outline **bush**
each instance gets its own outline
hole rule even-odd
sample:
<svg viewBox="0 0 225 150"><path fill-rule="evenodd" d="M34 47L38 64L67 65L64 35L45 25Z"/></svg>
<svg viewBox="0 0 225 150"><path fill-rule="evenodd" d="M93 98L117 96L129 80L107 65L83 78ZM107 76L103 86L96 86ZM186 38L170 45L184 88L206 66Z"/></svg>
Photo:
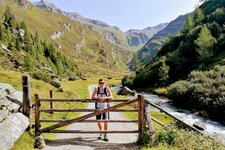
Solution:
<svg viewBox="0 0 225 150"><path fill-rule="evenodd" d="M51 77L42 72L32 72L34 73L30 73L31 77L38 80L41 80L52 85L53 86L58 88L59 86L60 88L60 83L52 80Z"/></svg>
<svg viewBox="0 0 225 150"><path fill-rule="evenodd" d="M168 94L169 98L173 100L173 103L187 108L192 108L200 110L204 110L208 112L212 117L225 121L225 70L225 66L215 66L212 70L203 72L201 71L194 71L189 75L187 80L185 81L179 81L171 85L168 89ZM217 117L219 116L220 118Z"/></svg>
<svg viewBox="0 0 225 150"><path fill-rule="evenodd" d="M122 84L123 86L132 87L133 83L133 81L134 77L132 76L125 76L122 80Z"/></svg>

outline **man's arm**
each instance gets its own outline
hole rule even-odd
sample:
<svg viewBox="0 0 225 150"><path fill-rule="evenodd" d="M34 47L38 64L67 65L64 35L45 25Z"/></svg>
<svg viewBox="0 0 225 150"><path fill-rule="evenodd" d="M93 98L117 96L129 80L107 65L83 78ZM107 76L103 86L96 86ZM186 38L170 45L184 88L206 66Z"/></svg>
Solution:
<svg viewBox="0 0 225 150"><path fill-rule="evenodd" d="M95 86L93 93L92 92L92 97L90 98L97 100L98 100L97 94L97 90Z"/></svg>
<svg viewBox="0 0 225 150"><path fill-rule="evenodd" d="M104 98L109 100L113 99L112 93L109 87L107 87L107 97Z"/></svg>

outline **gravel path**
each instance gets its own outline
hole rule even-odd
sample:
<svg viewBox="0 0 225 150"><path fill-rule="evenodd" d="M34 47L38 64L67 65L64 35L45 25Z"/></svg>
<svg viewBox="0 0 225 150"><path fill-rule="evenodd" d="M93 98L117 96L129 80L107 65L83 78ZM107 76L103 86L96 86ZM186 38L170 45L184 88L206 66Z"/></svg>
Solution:
<svg viewBox="0 0 225 150"><path fill-rule="evenodd" d="M127 134L108 134L109 141L107 142L98 139L96 138L100 135L98 134L58 134L55 139L47 142L47 146L43 149L46 150L127 150L125 149L133 150L137 150L139 149L136 143L138 135L133 133L129 133ZM98 130L97 123L75 123L67 127L68 130L79 130L94 131ZM109 130L137 130L138 127L136 123L109 123ZM116 112L111 112L110 115L110 119L113 120L119 119L121 120L125 120L127 119L123 117L122 113ZM90 103L88 107L88 109L93 109L94 107L94 103ZM88 114L86 113L81 113L81 115ZM92 119L96 119L94 118L89 118Z"/></svg>

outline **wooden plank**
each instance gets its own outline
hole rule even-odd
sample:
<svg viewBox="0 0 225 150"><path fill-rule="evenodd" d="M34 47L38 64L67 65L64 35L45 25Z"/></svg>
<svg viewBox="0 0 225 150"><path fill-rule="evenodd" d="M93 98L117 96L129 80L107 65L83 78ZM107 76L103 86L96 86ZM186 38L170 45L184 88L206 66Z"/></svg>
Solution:
<svg viewBox="0 0 225 150"><path fill-rule="evenodd" d="M40 101L43 102L52 102L50 101L55 102L78 102L89 103L93 103L98 102L98 100L86 99L74 99L70 98L72 99L66 98L68 99L64 98L41 98ZM104 102L100 102L98 103L113 102L125 102L130 100L124 99L114 99L112 100L105 100Z"/></svg>
<svg viewBox="0 0 225 150"><path fill-rule="evenodd" d="M118 123L136 123L139 121L135 120L102 120L99 122L103 122ZM40 119L40 122L60 122L67 121L69 120L63 119ZM88 123L86 122L91 123L95 123L100 121L97 120L84 120L80 122L74 122L77 123Z"/></svg>
<svg viewBox="0 0 225 150"><path fill-rule="evenodd" d="M147 118L147 121L149 129L150 141L150 145L153 145L155 141L154 126L153 128L152 118L150 114L150 111L148 105L145 105L145 109L146 113L145 111L146 114L145 114Z"/></svg>
<svg viewBox="0 0 225 150"><path fill-rule="evenodd" d="M140 95L138 95L138 124L139 138L141 136L142 130L142 111L141 113L142 109L142 96Z"/></svg>
<svg viewBox="0 0 225 150"><path fill-rule="evenodd" d="M158 120L151 116L151 119L155 122L164 127L165 127L165 124L164 124Z"/></svg>
<svg viewBox="0 0 225 150"><path fill-rule="evenodd" d="M203 134L203 132L194 127L190 125L189 125L183 121L176 117L171 114L159 106L156 105L146 100L145 101L145 102L154 107L158 109L171 117L176 120L182 123L187 127L202 134Z"/></svg>
<svg viewBox="0 0 225 150"><path fill-rule="evenodd" d="M105 109L95 112L82 116L80 116L80 117L65 121L59 123L49 127L42 129L41 128L41 132L45 132L48 131L48 132L52 130L57 128L62 127L75 122L79 122L86 119L93 117L97 115L111 111L124 106L135 102L138 100L136 99L132 100L130 100L123 103L118 104L110 107L106 109Z"/></svg>
<svg viewBox="0 0 225 150"><path fill-rule="evenodd" d="M54 97L54 91L52 90L51 89L49 95L50 93L50 98L53 99ZM55 107L53 105L53 101L50 101L50 109L53 109ZM52 113L53 115L53 112L49 112Z"/></svg>
<svg viewBox="0 0 225 150"><path fill-rule="evenodd" d="M40 115L40 111L39 110L40 106L40 102L39 95L37 94L35 94L35 134L37 137L40 133L40 121L39 123Z"/></svg>
<svg viewBox="0 0 225 150"><path fill-rule="evenodd" d="M73 108L75 109L40 109L40 112L95 112L99 110L94 109L77 109ZM130 110L119 109L110 111L111 112L138 112L138 110Z"/></svg>
<svg viewBox="0 0 225 150"><path fill-rule="evenodd" d="M30 128L30 110L31 106L30 101L31 99L30 80L29 76L22 76L22 80L23 96L23 100L22 111L24 115L28 117L29 121L29 124L27 129L29 132Z"/></svg>
<svg viewBox="0 0 225 150"><path fill-rule="evenodd" d="M74 130L53 130L49 131L42 131L42 133L79 133L86 134L84 133L89 134L104 133L138 133L139 131L138 130L124 131L88 131Z"/></svg>

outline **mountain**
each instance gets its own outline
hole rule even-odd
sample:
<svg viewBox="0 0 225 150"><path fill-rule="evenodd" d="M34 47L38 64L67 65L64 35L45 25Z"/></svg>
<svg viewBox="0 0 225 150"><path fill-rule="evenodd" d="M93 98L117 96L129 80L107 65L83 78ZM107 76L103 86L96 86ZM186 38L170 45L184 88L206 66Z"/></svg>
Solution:
<svg viewBox="0 0 225 150"><path fill-rule="evenodd" d="M125 33L126 36L128 41L129 46L135 47L139 47L144 45L147 41L157 33L165 28L168 24L169 23L164 23L153 27L150 27L140 30L131 29L126 32Z"/></svg>
<svg viewBox="0 0 225 150"><path fill-rule="evenodd" d="M169 23L165 28L158 32L151 38L146 43L137 53L139 59L142 65L143 65L152 60L152 59L157 53L165 41L165 39L169 37L174 35L182 29L185 23L187 15L181 15L174 20Z"/></svg>
<svg viewBox="0 0 225 150"><path fill-rule="evenodd" d="M0 41L0 58L1 62L0 67L6 70L29 71L29 69L35 72L40 71L49 74L49 73L62 76L74 76L82 74L82 76L93 76L93 74L106 75L116 75L116 72L121 72L126 71L126 65L132 54L126 47L110 43L109 41L102 37L101 33L91 28L86 24L73 20L58 12L59 10L54 7L53 11L42 9L25 0L13 1L15 0L1 0L0 11L1 19L0 24L2 35L3 35ZM39 3L38 6L44 6ZM46 3L48 1L41 1Z"/></svg>
<svg viewBox="0 0 225 150"><path fill-rule="evenodd" d="M149 27L142 30L138 30L132 29L124 33L117 27L115 26L111 26L106 23L99 20L91 19L83 17L83 16L76 12L68 12L60 10L58 7L51 3L46 0L41 0L40 2L34 3L38 7L47 9L51 11L63 14L68 17L76 21L78 21L86 25L89 29L94 30L101 34L102 38L103 38L113 44L122 47L126 47L127 49L131 49L135 51L139 49L141 47L155 34L166 27L168 23L166 23L160 24L154 27Z"/></svg>

